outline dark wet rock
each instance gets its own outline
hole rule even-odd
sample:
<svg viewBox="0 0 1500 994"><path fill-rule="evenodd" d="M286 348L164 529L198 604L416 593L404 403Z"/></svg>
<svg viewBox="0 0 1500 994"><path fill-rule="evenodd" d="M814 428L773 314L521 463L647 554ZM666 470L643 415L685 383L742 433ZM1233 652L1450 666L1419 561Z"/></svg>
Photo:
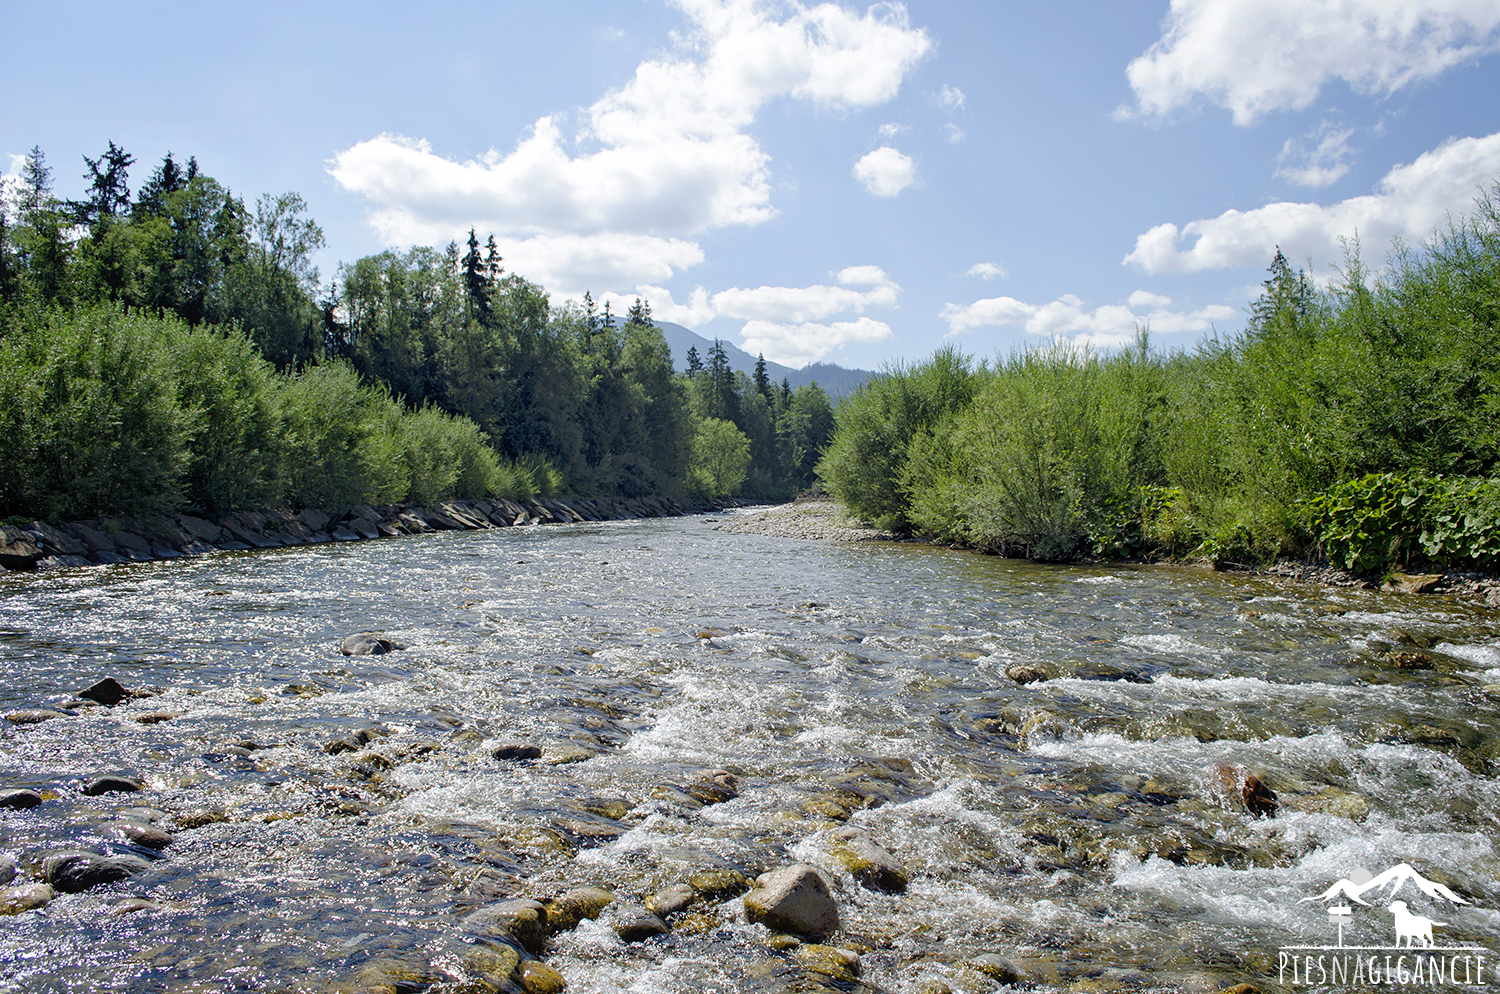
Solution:
<svg viewBox="0 0 1500 994"><path fill-rule="evenodd" d="M516 742L506 742L494 746L490 751L493 758L504 761L528 761L542 758L542 748L532 743Z"/></svg>
<svg viewBox="0 0 1500 994"><path fill-rule="evenodd" d="M907 870L894 855L871 840L864 831L850 826L835 832L834 855L859 883L871 889L897 893L904 892L908 884Z"/></svg>
<svg viewBox="0 0 1500 994"><path fill-rule="evenodd" d="M1017 984L1022 980L1020 970L1009 960L997 954L985 953L974 957L967 961L967 965L1001 984Z"/></svg>
<svg viewBox="0 0 1500 994"><path fill-rule="evenodd" d="M88 783L84 790L84 795L92 797L110 793L123 793L138 792L143 789L143 785L140 781L127 777L112 775L106 775L94 779Z"/></svg>
<svg viewBox="0 0 1500 994"><path fill-rule="evenodd" d="M731 899L747 892L752 888L752 884L745 874L735 869L716 868L697 871L689 877L688 885L700 899L710 902L717 902Z"/></svg>
<svg viewBox="0 0 1500 994"><path fill-rule="evenodd" d="M853 814L851 807L841 798L832 794L825 793L813 797L803 802L799 806L801 811L811 817L819 817L837 821L847 821Z"/></svg>
<svg viewBox="0 0 1500 994"><path fill-rule="evenodd" d="M12 712L7 715L7 720L16 725L32 725L41 723L55 718L67 716L67 712L56 710L43 710L25 710Z"/></svg>
<svg viewBox="0 0 1500 994"><path fill-rule="evenodd" d="M1433 658L1421 652L1400 650L1388 652L1383 655L1384 660L1399 669L1412 670L1422 670L1435 668Z"/></svg>
<svg viewBox="0 0 1500 994"><path fill-rule="evenodd" d="M661 890L646 900L646 908L659 916L666 917L682 912L699 901L698 893L689 884L677 884Z"/></svg>
<svg viewBox="0 0 1500 994"><path fill-rule="evenodd" d="M143 806L136 806L132 805L119 808L114 811L115 818L140 822L155 826L166 820L167 814L159 809Z"/></svg>
<svg viewBox="0 0 1500 994"><path fill-rule="evenodd" d="M12 570L33 569L45 554L34 536L8 525L0 525L0 567Z"/></svg>
<svg viewBox="0 0 1500 994"><path fill-rule="evenodd" d="M359 751L364 744L355 735L347 735L332 740L325 744L323 748L324 752L331 755Z"/></svg>
<svg viewBox="0 0 1500 994"><path fill-rule="evenodd" d="M54 888L46 883L29 883L15 886L0 888L0 916L19 914L43 907L51 901L56 895Z"/></svg>
<svg viewBox="0 0 1500 994"><path fill-rule="evenodd" d="M464 887L464 894L475 900L486 903L494 903L511 897L519 886L521 880L514 875L491 867L486 867L479 870Z"/></svg>
<svg viewBox="0 0 1500 994"><path fill-rule="evenodd" d="M703 805L720 803L739 797L739 778L724 770L706 770L701 773L682 789L686 793Z"/></svg>
<svg viewBox="0 0 1500 994"><path fill-rule="evenodd" d="M513 978L525 952L522 948L503 942L485 941L472 945L463 951L462 960L465 970L484 985L481 989L487 991L499 991L514 990Z"/></svg>
<svg viewBox="0 0 1500 994"><path fill-rule="evenodd" d="M43 545L43 551L50 557L60 556L83 557L89 553L87 545L42 521L33 521L26 524L22 530L40 535Z"/></svg>
<svg viewBox="0 0 1500 994"><path fill-rule="evenodd" d="M794 864L762 875L757 879L755 888L744 896L744 905L747 919L753 923L763 924L772 930L807 937L822 937L837 928L839 920L838 907L822 877L815 868L807 864Z"/></svg>
<svg viewBox="0 0 1500 994"><path fill-rule="evenodd" d="M41 794L36 791L28 789L11 789L0 792L0 809L24 810L32 808L41 804L43 800Z"/></svg>
<svg viewBox="0 0 1500 994"><path fill-rule="evenodd" d="M105 855L79 851L72 851L48 857L44 862L42 873L44 880L59 891L66 893L79 893L100 885L121 881L150 868L150 862L138 856L122 854Z"/></svg>
<svg viewBox="0 0 1500 994"><path fill-rule="evenodd" d="M623 798L607 797L589 797L578 802L579 809L594 815L616 821L625 818L631 809L631 805Z"/></svg>
<svg viewBox="0 0 1500 994"><path fill-rule="evenodd" d="M669 930L665 922L655 914L643 907L631 905L617 911L614 927L621 940L628 943L640 942L658 935L666 934Z"/></svg>
<svg viewBox="0 0 1500 994"><path fill-rule="evenodd" d="M305 509L297 515L297 520L315 533L322 532L327 528L331 519L326 513L315 509Z"/></svg>
<svg viewBox="0 0 1500 994"><path fill-rule="evenodd" d="M133 692L114 679L108 677L99 681L77 694L80 698L111 707L133 696Z"/></svg>
<svg viewBox="0 0 1500 994"><path fill-rule="evenodd" d="M610 891L596 887L581 887L569 890L561 896L544 903L548 928L554 932L572 930L583 920L598 918L605 908L615 901L615 895Z"/></svg>
<svg viewBox="0 0 1500 994"><path fill-rule="evenodd" d="M178 829L185 830L195 829L229 821L229 815L221 809L196 809L175 816L174 821Z"/></svg>
<svg viewBox="0 0 1500 994"><path fill-rule="evenodd" d="M0 885L8 884L15 878L17 871L17 866L14 860L10 857L0 853Z"/></svg>
<svg viewBox="0 0 1500 994"><path fill-rule="evenodd" d="M461 926L464 933L475 937L491 939L509 937L531 952L540 952L548 936L548 916L545 907L537 901L526 899L508 899L481 908L465 918Z"/></svg>
<svg viewBox="0 0 1500 994"><path fill-rule="evenodd" d="M526 994L558 994L565 989L565 980L558 971L542 962L534 960L529 960L521 963L518 969L518 977L522 991Z"/></svg>
<svg viewBox="0 0 1500 994"><path fill-rule="evenodd" d="M434 970L424 957L416 953L406 953L396 954L386 953L371 959L360 965L354 979L354 990L360 994L404 994L425 990L443 979L440 973Z"/></svg>
<svg viewBox="0 0 1500 994"><path fill-rule="evenodd" d="M1218 763L1211 771L1212 785L1216 793L1228 800L1236 803L1253 815L1274 817L1278 807L1277 794L1241 764L1227 763Z"/></svg>
<svg viewBox="0 0 1500 994"><path fill-rule="evenodd" d="M123 819L102 824L99 829L100 836L106 839L128 843L152 850L162 850L171 844L174 837L169 833L149 823L128 819Z"/></svg>
<svg viewBox="0 0 1500 994"><path fill-rule="evenodd" d="M406 649L406 645L387 638L380 632L366 632L347 637L341 644L340 650L345 656L379 655Z"/></svg>

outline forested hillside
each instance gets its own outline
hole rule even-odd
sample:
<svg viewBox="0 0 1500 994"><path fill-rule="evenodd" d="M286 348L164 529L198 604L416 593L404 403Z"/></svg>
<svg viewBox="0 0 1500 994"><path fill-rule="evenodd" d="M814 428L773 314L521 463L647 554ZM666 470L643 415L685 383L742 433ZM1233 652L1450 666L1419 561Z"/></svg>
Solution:
<svg viewBox="0 0 1500 994"><path fill-rule="evenodd" d="M1372 275L1352 251L1338 280L1324 291L1278 252L1243 333L1204 341L1191 351L1157 352L1142 328L1136 347L1107 355L1061 343L1017 351L990 366L947 348L925 362L888 368L840 406L834 440L818 469L833 494L864 519L940 540L1040 559L1203 555L1217 562L1255 563L1278 555L1325 555L1339 566L1373 573L1411 564L1495 570L1500 558L1500 189L1498 183L1467 218L1458 219L1421 249L1397 247L1385 268Z"/></svg>
<svg viewBox="0 0 1500 994"><path fill-rule="evenodd" d="M325 239L297 193L245 201L199 168L168 153L132 193L133 156L111 142L99 158L84 157L86 192L80 201L55 197L53 170L36 147L0 197L0 455L0 515L58 517L292 505L328 507L445 497L567 492L588 496L667 494L782 496L807 485L834 423L828 397L815 385L797 388L731 370L719 345L688 374L679 374L643 300L621 316L585 300L555 308L544 288L505 270L493 239L378 253L340 266L326 283L312 261Z"/></svg>

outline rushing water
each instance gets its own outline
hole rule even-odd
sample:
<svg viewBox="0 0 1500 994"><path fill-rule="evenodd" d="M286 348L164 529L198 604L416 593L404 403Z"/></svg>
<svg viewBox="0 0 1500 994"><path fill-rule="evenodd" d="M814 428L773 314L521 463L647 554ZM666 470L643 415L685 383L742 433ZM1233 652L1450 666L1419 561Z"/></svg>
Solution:
<svg viewBox="0 0 1500 994"><path fill-rule="evenodd" d="M0 920L0 989L21 991L357 990L372 965L397 961L440 991L464 988L462 918L499 895L543 896L594 883L636 902L707 867L757 873L800 859L831 871L843 923L828 942L860 951L865 986L890 991L996 989L968 960L997 952L1042 990L1277 988L1280 949L1333 943L1335 927L1316 896L1341 877L1407 863L1471 903L1434 903L1410 887L1400 895L1441 922L1441 941L1500 949L1496 706L1481 687L1500 682L1500 618L1446 598L1292 586L1180 568L1042 566L916 545L823 543L719 533L708 518L465 532L0 578L0 711L55 705L105 675L161 694L21 727L0 721L0 787L43 790L41 807L0 813L0 848L33 877L49 850L100 846L101 824L124 808L155 808L177 838L145 873ZM669 935L627 946L602 919L554 937L542 955L576 991L764 991L808 982L732 902L698 908ZM911 885L901 895L866 890L832 856L842 814L906 863ZM1240 763L1281 796L1277 818L1253 818L1215 768ZM739 776L739 797L703 807L677 789L707 768ZM1344 943L1389 946L1392 918L1381 900L1351 916ZM410 648L383 656L341 657L342 637L380 628ZM83 784L103 772L139 776L144 792L83 797ZM496 761L492 748L516 740L543 746L537 762ZM376 735L358 751L328 754L329 741L371 727ZM132 720L147 710L179 715L155 725ZM1038 667L1026 685L1006 672Z"/></svg>

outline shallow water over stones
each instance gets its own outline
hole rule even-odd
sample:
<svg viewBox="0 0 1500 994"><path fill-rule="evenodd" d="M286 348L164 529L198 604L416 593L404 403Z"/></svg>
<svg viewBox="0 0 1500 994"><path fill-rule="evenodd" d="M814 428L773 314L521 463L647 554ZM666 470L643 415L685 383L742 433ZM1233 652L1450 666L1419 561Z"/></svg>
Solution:
<svg viewBox="0 0 1500 994"><path fill-rule="evenodd" d="M46 716L0 723L0 790L35 790L42 803L0 807L0 853L18 864L0 920L0 988L31 991L494 990L555 968L572 991L995 990L1014 977L1046 990L1275 988L1278 949L1334 939L1322 904L1301 902L1352 872L1408 864L1472 902L1438 908L1406 891L1411 907L1444 922L1443 940L1500 949L1499 721L1486 685L1500 683L1500 618L1446 598L1284 586L1188 569L1047 567L906 544L813 542L717 532L709 519L685 518L419 536L0 578L0 712ZM836 932L799 942L746 922L742 899L758 875L796 862L822 868L840 909ZM506 954L463 923L504 901L538 902L571 927ZM80 867L80 852L129 874L35 905L48 865ZM902 863L904 890L849 861L854 839ZM1344 941L1388 945L1391 920L1380 906L1354 915ZM1254 816L1237 786L1250 773L1276 794L1276 818ZM74 696L107 676L140 694L110 706ZM378 631L405 650L344 657L345 638ZM635 930L668 894L667 935ZM142 790L85 795L103 777L139 782ZM602 910L576 896L593 886L617 895Z"/></svg>

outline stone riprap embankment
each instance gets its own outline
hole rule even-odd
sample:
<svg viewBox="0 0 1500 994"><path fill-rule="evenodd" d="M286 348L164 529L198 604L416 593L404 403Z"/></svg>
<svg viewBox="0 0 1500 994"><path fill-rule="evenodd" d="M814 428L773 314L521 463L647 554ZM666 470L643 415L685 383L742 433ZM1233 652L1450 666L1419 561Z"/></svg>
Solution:
<svg viewBox="0 0 1500 994"><path fill-rule="evenodd" d="M718 525L718 530L730 533L819 540L863 541L895 539L891 532L869 527L849 517L846 511L833 499L802 499L789 504L778 505L751 513L735 516Z"/></svg>
<svg viewBox="0 0 1500 994"><path fill-rule="evenodd" d="M161 519L113 518L68 522L55 526L36 520L16 526L0 525L0 565L8 569L59 568L176 558L206 553L369 539L441 531L679 516L718 511L738 505L732 498L701 502L690 498L650 497L623 499L589 499L560 498L452 500L429 508L406 505L358 506L340 513L319 510L231 512L213 520L186 514Z"/></svg>

